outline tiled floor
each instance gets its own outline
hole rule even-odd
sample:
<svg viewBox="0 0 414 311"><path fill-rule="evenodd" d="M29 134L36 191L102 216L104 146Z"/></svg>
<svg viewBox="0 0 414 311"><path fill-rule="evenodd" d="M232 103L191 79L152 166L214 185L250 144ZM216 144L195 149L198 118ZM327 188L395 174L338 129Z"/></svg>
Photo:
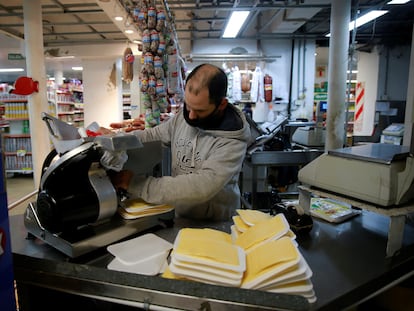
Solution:
<svg viewBox="0 0 414 311"><path fill-rule="evenodd" d="M16 175L6 177L6 186L7 198L9 209L9 215L23 214L29 202L35 200L35 195L26 199L23 199L37 190L37 186L34 185L33 175L29 174L14 174ZM17 204L20 200L22 201Z"/></svg>

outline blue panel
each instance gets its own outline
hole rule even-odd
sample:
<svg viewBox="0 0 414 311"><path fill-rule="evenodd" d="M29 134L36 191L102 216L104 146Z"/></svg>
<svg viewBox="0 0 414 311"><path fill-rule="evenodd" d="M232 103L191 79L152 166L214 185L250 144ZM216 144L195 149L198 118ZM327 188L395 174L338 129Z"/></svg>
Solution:
<svg viewBox="0 0 414 311"><path fill-rule="evenodd" d="M16 309L14 286L13 265L12 260L11 243L9 225L7 195L6 191L4 169L3 163L4 157L0 149L0 226L0 296L0 310L5 311L15 311Z"/></svg>

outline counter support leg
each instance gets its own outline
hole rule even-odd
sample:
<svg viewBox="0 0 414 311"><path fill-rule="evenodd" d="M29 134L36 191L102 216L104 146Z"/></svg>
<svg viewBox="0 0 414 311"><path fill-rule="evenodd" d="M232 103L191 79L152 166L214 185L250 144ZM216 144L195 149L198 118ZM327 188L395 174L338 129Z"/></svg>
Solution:
<svg viewBox="0 0 414 311"><path fill-rule="evenodd" d="M305 190L301 188L299 188L299 204L302 209L303 207L304 213L310 215L310 206L311 196L311 192Z"/></svg>
<svg viewBox="0 0 414 311"><path fill-rule="evenodd" d="M251 205L252 209L256 209L258 208L256 203L257 193L257 166L253 165L252 168L252 184L251 201Z"/></svg>
<svg viewBox="0 0 414 311"><path fill-rule="evenodd" d="M389 257L393 256L401 247L402 246L402 242L404 230L405 222L405 215L400 215L398 216L390 216L390 221L388 234L388 238L386 252L386 256Z"/></svg>

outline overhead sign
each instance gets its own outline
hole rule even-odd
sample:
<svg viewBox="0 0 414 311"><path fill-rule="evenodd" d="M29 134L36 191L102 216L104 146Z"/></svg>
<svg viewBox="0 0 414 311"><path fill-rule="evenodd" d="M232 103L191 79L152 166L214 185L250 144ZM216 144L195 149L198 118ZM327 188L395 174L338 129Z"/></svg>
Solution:
<svg viewBox="0 0 414 311"><path fill-rule="evenodd" d="M328 96L328 94L326 93L315 93L314 96L314 100L327 100Z"/></svg>
<svg viewBox="0 0 414 311"><path fill-rule="evenodd" d="M24 60L25 58L22 54L18 53L8 53L8 60Z"/></svg>

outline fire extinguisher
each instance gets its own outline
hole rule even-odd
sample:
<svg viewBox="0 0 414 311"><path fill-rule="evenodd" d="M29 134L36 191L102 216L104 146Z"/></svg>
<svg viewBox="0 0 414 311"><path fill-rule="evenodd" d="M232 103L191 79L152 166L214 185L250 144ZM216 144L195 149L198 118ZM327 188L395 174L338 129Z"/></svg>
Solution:
<svg viewBox="0 0 414 311"><path fill-rule="evenodd" d="M264 94L265 102L271 102L272 100L272 78L270 75L266 74L264 77Z"/></svg>

